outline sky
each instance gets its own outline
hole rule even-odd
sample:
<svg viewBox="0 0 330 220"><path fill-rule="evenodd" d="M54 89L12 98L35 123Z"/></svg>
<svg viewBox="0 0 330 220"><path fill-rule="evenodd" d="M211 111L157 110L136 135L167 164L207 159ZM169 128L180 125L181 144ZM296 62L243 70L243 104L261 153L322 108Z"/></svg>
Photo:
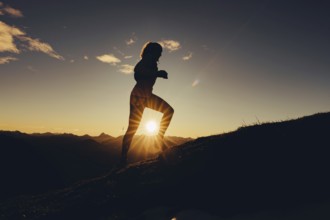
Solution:
<svg viewBox="0 0 330 220"><path fill-rule="evenodd" d="M228 0L161 1L95 0L78 1L72 0L9 0L0 0L0 130L17 130L29 133L39 133L48 132L98 135L103 132L115 136L123 135L128 124L130 93L134 85L133 69L138 61L141 48L148 41L162 43L164 50L157 67L168 72L169 79L157 79L153 92L168 102L176 110L166 135L189 137L193 138L229 132L243 126L259 123L281 121L330 110L330 14L328 1ZM152 119L159 123L162 114L146 109L142 119L138 134L146 134L145 124Z"/></svg>

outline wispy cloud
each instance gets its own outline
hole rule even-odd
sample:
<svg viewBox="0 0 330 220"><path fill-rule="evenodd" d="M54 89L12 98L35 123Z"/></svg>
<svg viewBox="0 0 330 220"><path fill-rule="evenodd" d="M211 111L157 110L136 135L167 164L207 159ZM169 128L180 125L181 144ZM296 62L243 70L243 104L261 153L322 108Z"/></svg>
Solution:
<svg viewBox="0 0 330 220"><path fill-rule="evenodd" d="M132 74L134 71L134 66L128 64L124 64L119 68L119 72L121 72L125 74Z"/></svg>
<svg viewBox="0 0 330 220"><path fill-rule="evenodd" d="M179 42L178 41L170 40L163 40L159 42L162 46L164 48L170 51L171 52L175 51L181 48L181 46Z"/></svg>
<svg viewBox="0 0 330 220"><path fill-rule="evenodd" d="M123 56L125 56L125 54L126 53L122 52L123 51L118 48L118 47L114 46L113 49L118 53Z"/></svg>
<svg viewBox="0 0 330 220"><path fill-rule="evenodd" d="M126 41L126 45L128 46L132 45L136 42L137 38L135 34L136 33L132 33L131 37L127 40Z"/></svg>
<svg viewBox="0 0 330 220"><path fill-rule="evenodd" d="M97 56L96 58L102 62L107 63L108 63L115 66L116 64L121 62L121 60L112 54L105 54L103 55Z"/></svg>
<svg viewBox="0 0 330 220"><path fill-rule="evenodd" d="M0 52L5 52L14 53L18 54L22 52L21 48L25 48L31 51L36 51L44 53L52 57L57 59L64 60L64 58L55 51L50 44L43 42L42 43L39 39L35 39L29 36L22 30L14 26L9 25L4 22L0 21ZM0 3L0 15L8 15L14 17L23 17L23 13L19 10L12 7L1 2Z"/></svg>
<svg viewBox="0 0 330 220"><path fill-rule="evenodd" d="M14 37L16 37L25 35L25 33L19 29L15 27L10 26L5 23L1 21L0 22L0 52L6 52L17 53L21 53L14 42Z"/></svg>
<svg viewBox="0 0 330 220"><path fill-rule="evenodd" d="M119 54L125 59L133 58L132 57L131 55L126 55L126 53L124 52L119 48L115 46L113 48L115 52Z"/></svg>
<svg viewBox="0 0 330 220"><path fill-rule="evenodd" d="M189 52L189 53L181 58L185 61L191 60L190 59L192 58L193 53L191 52Z"/></svg>
<svg viewBox="0 0 330 220"><path fill-rule="evenodd" d="M199 79L195 79L192 84L192 87L196 87L200 82L200 80Z"/></svg>
<svg viewBox="0 0 330 220"><path fill-rule="evenodd" d="M0 2L0 15L6 15L6 14L11 16L14 17L23 17L23 13L20 10L12 8L12 7L8 5L4 5L4 3Z"/></svg>
<svg viewBox="0 0 330 220"><path fill-rule="evenodd" d="M38 39L35 39L29 36L23 31L17 27L11 26L1 21L0 22L0 52L7 52L19 54L22 50L18 47L18 45L22 47L26 48L31 51L37 51L42 52L52 57L57 59L64 60L64 58L57 53L56 53L52 47L52 46L47 43L42 42ZM20 44L16 44L18 43L14 41L16 40L20 41Z"/></svg>
<svg viewBox="0 0 330 220"><path fill-rule="evenodd" d="M19 60L17 58L8 56L6 57L0 57L0 64L4 64L9 63L9 62Z"/></svg>
<svg viewBox="0 0 330 220"><path fill-rule="evenodd" d="M135 43L135 40L132 38L130 38L130 39L126 41L127 46L128 45L131 45Z"/></svg>
<svg viewBox="0 0 330 220"><path fill-rule="evenodd" d="M13 17L23 17L23 15L21 11L13 8L9 6L4 7L6 8L0 9L2 13L2 15L7 14Z"/></svg>
<svg viewBox="0 0 330 220"><path fill-rule="evenodd" d="M64 60L64 58L62 56L55 52L51 45L50 45L47 43L42 42L38 39L34 39L28 36L19 36L18 38L22 41L28 42L27 43L26 47L31 51L37 51L42 52L52 57L60 60Z"/></svg>

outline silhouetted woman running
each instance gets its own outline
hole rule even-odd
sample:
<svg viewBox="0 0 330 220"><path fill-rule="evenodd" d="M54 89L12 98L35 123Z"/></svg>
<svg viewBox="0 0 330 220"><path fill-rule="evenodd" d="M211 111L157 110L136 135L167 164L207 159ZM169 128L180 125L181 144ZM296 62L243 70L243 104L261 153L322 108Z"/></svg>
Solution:
<svg viewBox="0 0 330 220"><path fill-rule="evenodd" d="M158 77L166 79L168 78L168 73L163 70L158 70L157 63L162 53L162 47L160 44L153 42L148 42L142 49L140 56L141 60L136 65L134 69L134 77L136 81L136 84L133 89L130 96L130 104L129 125L123 139L122 148L121 165L126 165L127 161L127 154L134 136L139 126L144 110L146 107L163 113L158 134L158 138L161 142L162 150L164 150L165 146L163 141L164 135L169 125L173 115L174 110L166 101L152 93L153 87Z"/></svg>

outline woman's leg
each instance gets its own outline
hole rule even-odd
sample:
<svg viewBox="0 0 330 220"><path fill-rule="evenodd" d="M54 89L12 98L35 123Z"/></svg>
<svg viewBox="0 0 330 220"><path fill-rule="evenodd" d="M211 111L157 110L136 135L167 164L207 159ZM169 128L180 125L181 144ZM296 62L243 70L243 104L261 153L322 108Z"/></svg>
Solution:
<svg viewBox="0 0 330 220"><path fill-rule="evenodd" d="M158 134L161 139L163 139L165 133L170 123L174 113L174 109L165 101L161 98L153 94L148 99L147 106L145 106L152 109L163 113L162 119L161 119L159 132Z"/></svg>
<svg viewBox="0 0 330 220"><path fill-rule="evenodd" d="M134 105L134 103L132 103L132 97L131 100L130 107L129 124L127 130L123 138L122 147L121 163L124 165L127 161L127 157L128 151L130 147L133 137L135 134L138 128L143 114L144 108L144 106L142 105Z"/></svg>

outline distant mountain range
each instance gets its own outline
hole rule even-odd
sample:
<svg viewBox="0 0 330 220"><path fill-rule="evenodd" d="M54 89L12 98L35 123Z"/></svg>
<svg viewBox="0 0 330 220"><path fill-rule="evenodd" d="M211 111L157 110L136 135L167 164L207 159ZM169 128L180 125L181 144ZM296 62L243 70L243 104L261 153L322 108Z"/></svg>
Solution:
<svg viewBox="0 0 330 220"><path fill-rule="evenodd" d="M0 203L0 217L5 220L76 219L83 220L92 219L97 220L108 219L125 220L172 219L185 220L210 219L233 220L278 219L286 220L299 219L330 219L330 180L329 176L330 164L330 113L320 113L311 116L280 122L259 124L242 127L233 132L195 139L173 147L156 157L131 164L121 169L115 169L97 177L84 180L63 189L37 195L16 197ZM74 143L85 143L87 147L79 157L87 161L93 160L93 150L107 152L99 142L81 137L70 136L69 140L75 139ZM19 156L20 160L33 149L29 141L25 141L25 151ZM16 142L36 137L18 133L26 138L19 138ZM29 174L18 177L22 182L29 181ZM10 166L23 167L27 164L17 161ZM63 157L70 162L74 156ZM64 135L60 138L62 142L68 138ZM18 169L12 175L21 175ZM106 140L102 134L101 142ZM46 162L38 161L38 165ZM72 151L67 151L69 156ZM7 165L9 171L11 167Z"/></svg>
<svg viewBox="0 0 330 220"><path fill-rule="evenodd" d="M4 199L15 195L41 193L52 189L61 188L83 179L95 177L103 174L111 169L118 160L121 150L122 136L118 137L113 137L104 133L94 137L89 135L79 136L71 134L60 134L44 133L26 134L18 131L14 132L8 131L0 131L0 172L2 177L0 183L0 198ZM154 138L145 136L136 136L133 141L131 150L129 153L129 158L131 162L145 159L153 157L158 153L153 144ZM166 137L167 144L171 147L192 140L191 138L170 137Z"/></svg>

